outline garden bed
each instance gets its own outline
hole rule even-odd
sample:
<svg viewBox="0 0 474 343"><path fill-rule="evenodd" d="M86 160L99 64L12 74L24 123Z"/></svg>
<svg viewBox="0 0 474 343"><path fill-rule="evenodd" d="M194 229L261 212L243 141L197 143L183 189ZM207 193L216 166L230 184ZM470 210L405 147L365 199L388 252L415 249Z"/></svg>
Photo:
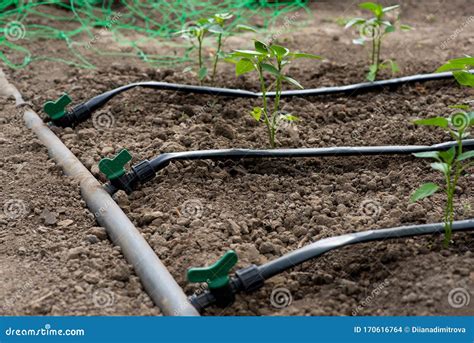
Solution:
<svg viewBox="0 0 474 343"><path fill-rule="evenodd" d="M346 233L401 225L440 222L443 217L443 197L437 195L416 204L409 204L409 196L422 182L440 178L425 162L408 156L360 157L224 161L173 162L153 180L131 195L117 193L117 201L188 294L197 287L185 284L186 268L210 264L230 248L239 254L239 267L262 263L316 240ZM473 288L474 280L472 271L474 234L456 232L453 245L446 249L442 247L442 236L418 237L357 245L334 251L272 279L257 293L238 297L237 303L225 310L213 309L206 313L230 315L431 315L464 315L473 313L474 304L457 310L448 305L448 292L455 287ZM71 129L54 128L55 132L92 173L105 182L97 167L98 161L127 147L136 162L166 152L205 149L267 147L266 131L249 116L249 110L260 103L258 99L236 99L159 91L136 89L118 96L97 113L96 118ZM279 146L296 148L365 145L436 144L450 139L438 131L413 126L412 120L446 113L447 107L473 97L472 91L462 89L453 81L435 81L351 96L332 96L282 99L282 109L298 116L299 121L284 128L279 138ZM18 183L4 193L38 192L42 203L24 221L36 224L38 211L65 206L64 219L73 219L76 224L68 229L47 229L44 234L49 242L65 233L67 245L59 245L59 253L66 254L74 245L81 245L85 252L73 269L60 267L61 258L47 245L31 252L27 239L26 253L17 249L16 235L4 240L2 246L15 241L6 251L7 261L39 260L43 263L53 259L53 273L62 275L58 285L39 283L54 292L79 293L74 284L91 291L97 287L84 274L99 273L104 279L98 284L122 295L122 289L132 289L103 311L92 306L90 311L79 306L77 314L154 314L155 310L136 302L150 302L127 267L122 281L108 272L118 263L118 251L106 241L94 244L87 240L89 227L95 225L78 198L77 187L60 178L56 169L48 166L43 147L32 155L32 142L21 142L22 151L12 151L30 164L43 166L33 172L38 179L50 179L51 195L40 188L23 189ZM155 69L126 61L116 61L111 65L105 60L97 61L101 68L91 71L40 62L29 69L7 72L10 79L39 113L44 102L56 98L62 91L68 91L77 103L99 93L126 83L149 80L197 84L179 69ZM285 35L289 47L326 56L329 61L294 63L289 73L307 88L362 82L364 77L365 51L351 46L336 23L325 23L325 29L320 28L320 19L312 19L299 35ZM438 56L425 56L456 28L454 21L444 22L447 11L436 11L436 23L423 21L423 10L407 14L405 21L418 27L411 36L414 44L401 50L402 35L387 40L387 53L398 60L404 75L433 72L445 59ZM474 216L474 175L460 181L458 219ZM231 67L225 65L219 73L217 86L256 90L256 80L251 77L234 78ZM270 293L277 287L288 288L294 300L281 310L270 303ZM9 124L26 134L20 121L12 116L12 108L7 109L4 133L9 143L18 142L18 135L7 129ZM338 5L324 4L321 17L335 18L340 12ZM406 55L421 43L422 59L414 61ZM465 52L460 44L449 49L452 58ZM104 265L96 266L86 255L109 261ZM425 42L427 28L439 39ZM70 314L66 310L50 308L49 314ZM31 184L31 172L18 176ZM465 32L456 39L468 41L472 36ZM66 302L82 302L83 298L76 296ZM457 6L467 6L467 1L457 1ZM242 44L236 37L230 44ZM38 288L36 294L49 293ZM352 6L344 15L351 16ZM54 299L46 299L54 307ZM54 193L61 186L62 192Z"/></svg>

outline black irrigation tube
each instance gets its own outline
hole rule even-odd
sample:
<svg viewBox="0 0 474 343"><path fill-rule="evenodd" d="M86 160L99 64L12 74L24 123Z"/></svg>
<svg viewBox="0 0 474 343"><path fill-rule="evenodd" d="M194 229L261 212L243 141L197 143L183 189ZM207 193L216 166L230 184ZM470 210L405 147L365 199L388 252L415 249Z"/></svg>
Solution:
<svg viewBox="0 0 474 343"><path fill-rule="evenodd" d="M64 110L69 101L59 99L56 103L50 102L53 108L53 112L44 110L50 115L53 116L58 113L62 113L58 118L51 120L55 125L63 127L74 126L90 118L93 112L102 107L114 97L124 92L137 87L164 90L177 91L186 93L205 94L209 95L245 98L258 98L262 96L262 92L255 92L244 90L190 85L162 82L149 81L147 82L138 82L125 85L98 95L76 106L70 111ZM444 73L421 74L391 79L372 82L365 82L343 86L325 87L309 89L282 91L281 97L306 96L314 96L336 94L353 94L358 92L376 90L385 87L397 87L409 83L422 82L449 79L453 78L452 72L442 72ZM275 97L275 92L267 92L266 97ZM474 70L469 70L470 73L474 74Z"/></svg>
<svg viewBox="0 0 474 343"><path fill-rule="evenodd" d="M373 241L431 234L442 233L444 229L444 223L422 224L421 225L405 226L352 233L339 236L322 239L286 254L276 259L266 263L260 266L252 265L237 271L230 281L229 293L224 295L207 290L201 293L190 296L191 303L200 311L212 305L227 306L232 303L237 293L244 292L249 293L261 288L266 280L274 276L290 269L307 261L318 257L332 250L340 248L349 245ZM454 232L467 231L474 230L474 219L466 219L468 220L455 221L452 228Z"/></svg>
<svg viewBox="0 0 474 343"><path fill-rule="evenodd" d="M223 160L249 158L278 158L344 156L377 155L401 155L431 151L444 151L458 144L455 142L447 142L428 146L415 145L385 146L347 147L311 148L289 149L258 150L244 149L228 149L195 151L168 153L164 153L150 160L144 160L132 166L131 171L111 180L105 188L112 194L120 189L130 193L140 185L154 178L157 172L166 167L171 161L184 160L201 160L205 159L216 160ZM474 149L474 139L468 139L463 141L463 146L465 150ZM123 168L123 164L118 167Z"/></svg>

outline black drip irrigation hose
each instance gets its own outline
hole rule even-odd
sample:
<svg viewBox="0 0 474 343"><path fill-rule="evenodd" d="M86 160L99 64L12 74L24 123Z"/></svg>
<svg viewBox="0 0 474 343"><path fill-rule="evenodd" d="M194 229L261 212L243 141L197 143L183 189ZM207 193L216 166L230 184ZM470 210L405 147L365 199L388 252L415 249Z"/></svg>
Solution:
<svg viewBox="0 0 474 343"><path fill-rule="evenodd" d="M157 172L166 167L170 162L178 160L227 160L249 158L279 158L312 157L343 156L384 155L402 155L432 151L443 151L457 145L455 141L427 146L416 145L384 146L348 147L312 148L288 149L258 150L244 149L228 149L164 153L150 160L144 160L131 167L131 171L111 180L106 186L107 191L112 195L119 190L123 190L129 193L133 192L138 186L154 178ZM468 139L463 141L463 148L469 150L474 148L474 139Z"/></svg>
<svg viewBox="0 0 474 343"><path fill-rule="evenodd" d="M162 82L149 81L147 82L139 82L125 85L98 95L76 106L70 111L65 111L61 117L51 120L54 125L62 127L74 126L90 118L93 112L102 107L109 101L116 96L124 92L137 87L164 90L177 91L187 93L204 94L217 96L221 96L245 98L258 98L262 96L262 92L255 92L237 89L233 89L190 85ZM343 86L327 87L309 89L282 91L280 97L307 96L313 96L337 94L353 94L358 92L376 90L385 87L396 87L410 83L449 79L453 78L452 72L444 72L442 73L422 74L372 82L365 82ZM275 92L267 92L266 97L275 97ZM474 70L470 70L470 74L474 74Z"/></svg>
<svg viewBox="0 0 474 343"><path fill-rule="evenodd" d="M290 269L307 261L318 257L332 250L349 245L373 241L431 234L442 233L444 230L444 223L436 223L432 224L426 224L365 231L356 233L352 233L323 239L302 247L260 266L252 265L237 271L230 281L230 287L226 290L231 293L223 294L217 293L210 290L193 295L189 298L192 304L200 311L210 306L215 305L223 307L228 306L235 300L235 294L242 292L249 293L254 291L260 288L264 285L264 281L274 276ZM452 228L453 232L469 231L474 230L474 219L455 221Z"/></svg>

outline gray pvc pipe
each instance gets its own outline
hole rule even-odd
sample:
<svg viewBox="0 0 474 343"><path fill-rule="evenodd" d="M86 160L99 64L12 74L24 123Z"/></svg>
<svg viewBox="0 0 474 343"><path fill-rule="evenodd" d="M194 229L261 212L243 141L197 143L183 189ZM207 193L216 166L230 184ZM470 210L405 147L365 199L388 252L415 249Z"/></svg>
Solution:
<svg viewBox="0 0 474 343"><path fill-rule="evenodd" d="M165 315L178 316L199 316L198 312L189 302L183 291L157 256L133 224L120 208L94 177L78 159L44 123L36 113L27 109L24 113L24 120L27 127L31 129L48 149L50 156L63 168L65 173L79 181L82 195L91 211L95 214L97 220L107 231L113 243L120 246L125 257L133 266L145 289L155 303Z"/></svg>

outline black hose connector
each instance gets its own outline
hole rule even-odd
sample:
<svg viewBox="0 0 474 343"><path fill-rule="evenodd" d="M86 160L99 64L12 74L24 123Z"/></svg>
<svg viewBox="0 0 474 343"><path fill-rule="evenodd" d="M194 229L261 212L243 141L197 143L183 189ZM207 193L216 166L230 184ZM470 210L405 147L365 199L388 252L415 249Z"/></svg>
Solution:
<svg viewBox="0 0 474 343"><path fill-rule="evenodd" d="M74 128L74 127L90 118L92 114L92 112L87 105L81 104L74 107L71 111L67 111L62 117L56 119L52 119L51 122L56 126L65 128L66 127L70 127Z"/></svg>
<svg viewBox="0 0 474 343"><path fill-rule="evenodd" d="M263 287L265 280L261 274L259 268L255 265L251 265L247 267L236 271L235 275L236 279L241 284L238 288L247 293L252 292L259 289L259 288Z"/></svg>
<svg viewBox="0 0 474 343"><path fill-rule="evenodd" d="M138 188L140 184L142 184L154 178L156 174L153 168L148 160L144 160L135 165L131 167L131 171L123 175L113 179L109 181L105 188L110 194L114 194L117 190L122 190L129 194Z"/></svg>
<svg viewBox="0 0 474 343"><path fill-rule="evenodd" d="M233 304L235 300L235 295L241 292L250 293L255 291L263 287L265 279L260 272L258 266L254 265L251 265L247 267L236 271L235 276L231 278L229 283L225 289L219 290L209 289L202 292L193 294L189 298L190 303L201 313L206 308L212 306L217 306L221 308L224 308Z"/></svg>

